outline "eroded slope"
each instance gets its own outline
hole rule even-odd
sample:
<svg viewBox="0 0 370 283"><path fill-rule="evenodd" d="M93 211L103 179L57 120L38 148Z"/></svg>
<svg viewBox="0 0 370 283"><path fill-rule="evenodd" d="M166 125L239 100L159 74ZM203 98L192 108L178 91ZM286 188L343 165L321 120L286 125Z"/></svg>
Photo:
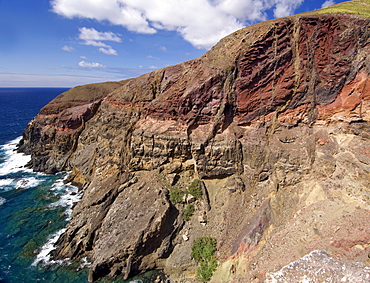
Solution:
<svg viewBox="0 0 370 283"><path fill-rule="evenodd" d="M179 281L195 277L196 266L190 255L192 242L199 236L211 236L217 239L220 264L213 281L239 280L245 282L264 279L266 272L274 271L314 250L325 249L339 260L368 262L370 230L366 220L369 214L370 148L370 86L368 79L370 72L370 21L355 15L329 15L303 15L266 22L238 31L223 40L200 58L159 70L122 83L110 92L72 108L68 103L55 113L39 114L26 128L22 149L31 154L34 169L50 172L72 170L71 178L84 192L83 198L75 207L66 231L59 240L55 257L79 259L87 256L92 263L89 280L93 281L101 277L122 275L126 278L148 269L160 268ZM188 222L183 220L185 205L171 203L168 196L173 188L184 189L195 178L203 180L204 197L194 202L195 213Z"/></svg>

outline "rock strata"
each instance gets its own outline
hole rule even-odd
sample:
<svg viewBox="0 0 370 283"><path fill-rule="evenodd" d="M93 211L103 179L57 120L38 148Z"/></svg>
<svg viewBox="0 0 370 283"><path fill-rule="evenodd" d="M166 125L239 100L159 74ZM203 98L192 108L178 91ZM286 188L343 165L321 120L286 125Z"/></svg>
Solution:
<svg viewBox="0 0 370 283"><path fill-rule="evenodd" d="M268 273L266 283L279 283L316 282L329 282L338 283L342 282L355 283L370 282L370 267L362 263L355 262L353 263L347 263L336 261L326 252L322 250L316 250L302 258L284 267L280 271L269 274Z"/></svg>
<svg viewBox="0 0 370 283"><path fill-rule="evenodd" d="M122 82L80 87L62 95L45 107L27 126L19 150L32 155L30 166L35 170L53 173L63 170L72 170L70 178L84 192L81 201L75 206L66 231L59 239L53 257L77 259L87 257L91 263L89 282L106 276L127 278L150 269L163 269L174 281L185 282L195 278L196 263L191 259L191 245L201 235L217 238L217 257L220 263L212 282L264 282L267 272L273 272L315 250L328 250L339 261L357 261L367 264L370 250L370 227L367 220L370 212L370 82L370 19L348 14L305 14L266 22L242 29L223 39L202 57ZM188 221L184 221L186 203L170 201L172 192L186 191L193 179L202 179L202 197L190 200L195 210Z"/></svg>

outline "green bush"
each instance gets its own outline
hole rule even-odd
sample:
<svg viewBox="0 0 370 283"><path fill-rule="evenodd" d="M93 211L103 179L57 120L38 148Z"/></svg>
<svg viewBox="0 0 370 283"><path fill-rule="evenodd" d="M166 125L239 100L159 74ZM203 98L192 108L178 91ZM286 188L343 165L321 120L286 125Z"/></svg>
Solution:
<svg viewBox="0 0 370 283"><path fill-rule="evenodd" d="M202 198L202 192L200 180L196 179L194 179L190 185L189 185L187 190L183 190L175 188L171 190L170 191L170 200L173 204L182 203L183 203L183 196L186 194L190 194L194 196L196 200Z"/></svg>
<svg viewBox="0 0 370 283"><path fill-rule="evenodd" d="M209 237L203 237L195 240L192 249L192 253L191 255L194 260L200 264L199 268L197 270L197 280L202 282L206 282L210 280L213 274L217 267L217 261L214 255L217 249L217 242L215 238Z"/></svg>
<svg viewBox="0 0 370 283"><path fill-rule="evenodd" d="M195 240L193 245L192 248L192 252L191 256L196 262L209 261L212 257L213 256L217 249L216 247L217 243L216 239L211 237L202 237Z"/></svg>
<svg viewBox="0 0 370 283"><path fill-rule="evenodd" d="M183 196L185 195L185 191L184 191L180 189L174 189L170 191L170 200L173 204L182 203L183 203Z"/></svg>
<svg viewBox="0 0 370 283"><path fill-rule="evenodd" d="M197 270L196 277L197 280L202 282L206 282L210 280L213 274L217 267L217 260L214 258L207 262L202 262L201 261L200 266Z"/></svg>
<svg viewBox="0 0 370 283"><path fill-rule="evenodd" d="M201 181L197 179L194 179L190 185L188 187L188 193L192 195L197 199L200 199L202 196Z"/></svg>
<svg viewBox="0 0 370 283"><path fill-rule="evenodd" d="M191 217L194 213L195 209L194 205L190 204L188 204L185 211L184 212L184 219L185 221L189 221Z"/></svg>

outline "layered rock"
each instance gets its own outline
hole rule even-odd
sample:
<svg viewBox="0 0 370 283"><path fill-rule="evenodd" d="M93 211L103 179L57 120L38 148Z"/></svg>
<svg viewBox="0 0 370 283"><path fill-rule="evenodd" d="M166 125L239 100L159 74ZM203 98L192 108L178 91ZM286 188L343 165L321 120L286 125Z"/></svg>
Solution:
<svg viewBox="0 0 370 283"><path fill-rule="evenodd" d="M289 283L302 282L346 282L361 283L370 281L370 267L362 263L352 263L350 264L336 261L326 252L321 250L317 250L312 252L308 255L284 267L280 271L268 275L266 282L271 283L285 282Z"/></svg>
<svg viewBox="0 0 370 283"><path fill-rule="evenodd" d="M122 275L126 278L149 269L160 268L177 281L194 278L196 266L190 255L192 242L199 236L211 236L217 239L220 265L213 279L220 282L230 280L245 282L265 279L266 272L274 271L314 250L326 249L339 260L368 262L370 227L366 220L370 211L369 201L370 161L370 85L368 79L370 72L370 20L352 15L296 15L295 16L262 23L238 31L222 40L203 56L197 59L149 73L138 78L102 86L105 91L66 101L59 98L48 106L27 126L20 150L32 154L31 166L36 170L51 172L72 169L71 180L83 190L83 198L75 207L66 231L59 240L54 257L78 259L86 256L93 263L88 280L93 281L101 277ZM203 181L203 198L194 201L195 214L188 222L183 220L184 205L171 203L168 196L173 187L185 189L195 177Z"/></svg>

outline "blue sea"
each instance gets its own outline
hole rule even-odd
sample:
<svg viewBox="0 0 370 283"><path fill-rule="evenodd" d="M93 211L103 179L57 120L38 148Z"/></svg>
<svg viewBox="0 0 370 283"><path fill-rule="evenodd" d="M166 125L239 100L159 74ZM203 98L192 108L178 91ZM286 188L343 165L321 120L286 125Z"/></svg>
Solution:
<svg viewBox="0 0 370 283"><path fill-rule="evenodd" d="M89 263L83 260L79 262L72 262L67 259L59 262L51 260L49 253L54 249L53 245L64 230L71 214L73 204L81 198L77 188L64 182L68 172L51 175L36 173L25 167L31 157L15 152L16 146L20 140L22 133L28 122L37 114L41 107L45 105L59 94L69 89L66 88L0 88L0 226L0 283L45 282L61 283L82 282L87 282L87 278ZM157 275L157 272L149 272L142 276L134 278L129 281L116 280L113 282L153 282Z"/></svg>

